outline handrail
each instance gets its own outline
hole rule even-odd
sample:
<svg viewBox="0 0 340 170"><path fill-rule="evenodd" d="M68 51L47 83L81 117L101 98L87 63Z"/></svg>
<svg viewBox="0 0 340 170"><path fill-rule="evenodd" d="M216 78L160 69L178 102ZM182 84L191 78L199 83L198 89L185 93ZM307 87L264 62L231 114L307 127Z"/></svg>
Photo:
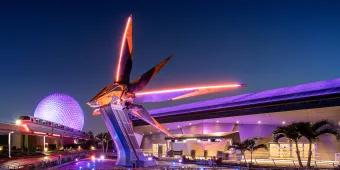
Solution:
<svg viewBox="0 0 340 170"><path fill-rule="evenodd" d="M265 164L269 164L276 167L284 167L282 166L288 167L286 166L297 168L300 166L296 163L298 161L294 159L286 159L282 160L274 159L254 159L257 166L258 165ZM316 160L312 160L312 166L316 167L314 168L332 167L336 168L336 167L340 165L340 163L337 161L330 161ZM305 164L308 162L305 160L303 160L302 163ZM243 161L245 160L241 160L241 162Z"/></svg>

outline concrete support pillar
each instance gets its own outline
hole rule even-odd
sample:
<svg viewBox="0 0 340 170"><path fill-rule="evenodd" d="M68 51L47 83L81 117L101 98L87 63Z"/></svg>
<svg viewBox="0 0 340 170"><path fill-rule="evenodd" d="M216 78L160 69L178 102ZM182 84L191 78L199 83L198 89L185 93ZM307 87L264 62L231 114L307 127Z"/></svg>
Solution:
<svg viewBox="0 0 340 170"><path fill-rule="evenodd" d="M46 150L46 136L43 136L43 152L47 151Z"/></svg>
<svg viewBox="0 0 340 170"><path fill-rule="evenodd" d="M11 158L11 134L15 132L9 132L8 137L8 157Z"/></svg>
<svg viewBox="0 0 340 170"><path fill-rule="evenodd" d="M166 140L166 151L167 153L170 149L170 140Z"/></svg>
<svg viewBox="0 0 340 170"><path fill-rule="evenodd" d="M64 149L64 139L62 134L60 137L60 143L62 148Z"/></svg>
<svg viewBox="0 0 340 170"><path fill-rule="evenodd" d="M24 139L23 144L23 149L24 147L27 152L31 151L30 150L29 143L29 135L23 135L23 141Z"/></svg>

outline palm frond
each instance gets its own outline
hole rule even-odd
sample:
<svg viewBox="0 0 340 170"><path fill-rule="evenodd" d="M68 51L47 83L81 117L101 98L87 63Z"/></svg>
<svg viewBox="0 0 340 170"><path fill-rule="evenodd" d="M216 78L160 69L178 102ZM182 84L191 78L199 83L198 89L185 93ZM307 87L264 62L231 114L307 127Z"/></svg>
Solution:
<svg viewBox="0 0 340 170"><path fill-rule="evenodd" d="M247 139L241 143L244 143L242 144L248 147L251 146L255 145L256 141L256 138L249 138L251 139Z"/></svg>
<svg viewBox="0 0 340 170"><path fill-rule="evenodd" d="M274 134L273 140L276 144L279 140L279 139L283 138L286 136L282 133L278 134Z"/></svg>
<svg viewBox="0 0 340 170"><path fill-rule="evenodd" d="M285 137L292 140L296 141L300 139L301 138L301 134L298 133L298 126L301 126L297 123L292 123L292 124L284 126L278 127L277 129L273 131L273 135L274 141L276 141L277 142L280 138Z"/></svg>
<svg viewBox="0 0 340 170"><path fill-rule="evenodd" d="M245 150L245 148L239 143L235 143L232 145L228 146L228 150L232 149L239 150Z"/></svg>
<svg viewBox="0 0 340 170"><path fill-rule="evenodd" d="M274 135L277 134L284 133L286 128L285 126L281 126L279 127L272 132Z"/></svg>
<svg viewBox="0 0 340 170"><path fill-rule="evenodd" d="M260 144L256 145L253 149L254 151L258 149L262 148L266 150L268 150L268 148L266 144Z"/></svg>
<svg viewBox="0 0 340 170"><path fill-rule="evenodd" d="M316 131L323 127L328 125L332 125L332 123L330 121L326 120L321 120L316 122L312 125L313 132L314 131Z"/></svg>
<svg viewBox="0 0 340 170"><path fill-rule="evenodd" d="M339 134L340 136L338 129L328 128L324 128L326 129L321 129L320 131L316 132L315 136L317 137L324 134L332 134L336 136L338 140L339 138Z"/></svg>
<svg viewBox="0 0 340 170"><path fill-rule="evenodd" d="M315 138L315 134L312 128L312 124L309 122L299 122L295 124L297 129L297 132L301 135L305 137L309 140L313 140Z"/></svg>

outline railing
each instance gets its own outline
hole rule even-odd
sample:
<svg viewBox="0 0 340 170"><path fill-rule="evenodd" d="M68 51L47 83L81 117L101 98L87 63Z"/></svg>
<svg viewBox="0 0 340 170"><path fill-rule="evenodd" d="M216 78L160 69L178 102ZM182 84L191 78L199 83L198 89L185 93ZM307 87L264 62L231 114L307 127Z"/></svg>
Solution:
<svg viewBox="0 0 340 170"><path fill-rule="evenodd" d="M288 167L286 166L291 167L298 168L299 166L298 160L290 159L254 159L253 162L256 165L267 165L277 167L281 167L283 166ZM337 168L340 164L338 161L326 161L318 160L315 160L311 161L311 166L314 166L315 168L324 167L328 167ZM305 166L307 163L307 161L303 160L302 163ZM242 162L243 161L244 163L244 160L240 161Z"/></svg>
<svg viewBox="0 0 340 170"><path fill-rule="evenodd" d="M19 159L15 161L10 161L1 165L0 170L5 169L45 169L51 167L57 166L61 164L73 161L77 158L80 159L80 158L84 158L92 154L96 153L92 151L83 151L79 152L61 152L59 157L58 154L42 157L36 157L34 161L28 162L25 163L25 161L20 163L20 159Z"/></svg>
<svg viewBox="0 0 340 170"><path fill-rule="evenodd" d="M11 164L7 164L1 167L1 169L20 169L24 167L18 162L12 162Z"/></svg>

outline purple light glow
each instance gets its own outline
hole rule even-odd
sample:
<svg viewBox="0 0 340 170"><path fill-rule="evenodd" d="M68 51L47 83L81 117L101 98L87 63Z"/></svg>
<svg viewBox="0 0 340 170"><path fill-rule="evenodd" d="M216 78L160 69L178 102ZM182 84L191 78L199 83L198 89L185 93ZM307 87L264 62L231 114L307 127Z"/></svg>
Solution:
<svg viewBox="0 0 340 170"><path fill-rule="evenodd" d="M208 110L213 108L214 109L224 108L231 107L268 102L278 101L291 99L295 99L313 96L317 96L321 95L330 94L340 93L340 78L332 80L315 82L288 87L262 91L261 92L244 94L235 96L227 97L220 98L180 105L162 108L150 110L150 114L157 117L158 116L172 115L181 114L190 114L191 112Z"/></svg>
<svg viewBox="0 0 340 170"><path fill-rule="evenodd" d="M48 96L41 100L36 108L34 113L34 117L40 118L46 120L61 124L65 126L73 128L78 130L82 130L84 123L84 115L82 110L80 106L76 100L70 96L64 94L56 93Z"/></svg>

